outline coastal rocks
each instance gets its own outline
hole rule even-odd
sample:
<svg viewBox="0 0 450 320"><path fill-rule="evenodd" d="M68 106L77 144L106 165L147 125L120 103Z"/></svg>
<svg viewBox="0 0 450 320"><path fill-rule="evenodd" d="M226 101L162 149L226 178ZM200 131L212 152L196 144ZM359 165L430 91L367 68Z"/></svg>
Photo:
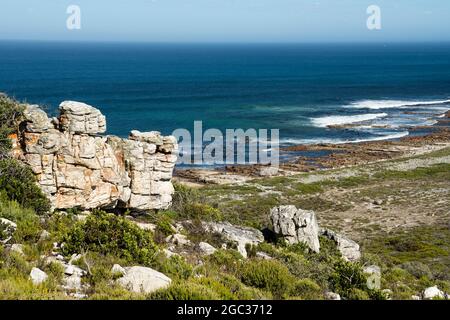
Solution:
<svg viewBox="0 0 450 320"><path fill-rule="evenodd" d="M324 228L321 232L322 235L332 240L336 243L338 249L342 255L345 260L351 261L355 261L359 260L361 256L360 249L359 245L354 241L348 238L333 231Z"/></svg>
<svg viewBox="0 0 450 320"><path fill-rule="evenodd" d="M444 292L440 290L437 286L433 286L425 289L422 295L423 299L427 300L438 299L445 299L446 296Z"/></svg>
<svg viewBox="0 0 450 320"><path fill-rule="evenodd" d="M10 241L17 227L16 223L4 218L0 218L0 230L2 231L0 234L0 243L5 244Z"/></svg>
<svg viewBox="0 0 450 320"><path fill-rule="evenodd" d="M147 267L136 266L132 267L125 268L125 272L124 276L118 279L116 282L126 289L136 293L151 293L157 290L168 287L171 283L171 279L165 275L157 271Z"/></svg>
<svg viewBox="0 0 450 320"><path fill-rule="evenodd" d="M293 244L301 242L306 243L311 250L315 252L320 252L319 233L319 227L314 212L295 208L295 206L289 205L287 206L280 206L271 209L270 217L273 227L273 231L278 235L285 239L289 244Z"/></svg>
<svg viewBox="0 0 450 320"><path fill-rule="evenodd" d="M38 285L46 281L48 277L48 275L43 271L38 268L34 267L33 267L30 273L30 278L33 283L33 284Z"/></svg>
<svg viewBox="0 0 450 320"><path fill-rule="evenodd" d="M173 137L164 137L157 131L147 132L132 131L128 140L112 136L98 136L106 131L106 123L105 118L98 109L83 103L71 101L66 101L60 104L60 116L52 120L36 105L27 105L24 114L24 120L19 127L23 129L14 144L17 149L12 153L31 167L41 188L51 201L53 208L62 209L77 207L84 210L100 207L111 208L120 207L135 210L164 209L170 205L174 191L171 181L176 159L177 140Z"/></svg>
<svg viewBox="0 0 450 320"><path fill-rule="evenodd" d="M248 258L247 257L246 245L257 245L264 241L264 237L261 231L253 228L245 227L235 226L227 222L220 223L210 222L202 222L203 226L206 231L212 233L217 233L221 235L225 239L236 244L239 252L244 258Z"/></svg>

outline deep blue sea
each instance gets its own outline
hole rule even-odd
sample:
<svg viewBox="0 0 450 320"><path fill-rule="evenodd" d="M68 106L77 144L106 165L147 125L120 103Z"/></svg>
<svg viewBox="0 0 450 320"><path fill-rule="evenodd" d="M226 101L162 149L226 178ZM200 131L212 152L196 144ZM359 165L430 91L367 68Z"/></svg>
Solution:
<svg viewBox="0 0 450 320"><path fill-rule="evenodd" d="M304 44L266 45L138 44L104 43L0 42L0 90L21 100L45 106L49 112L55 114L59 103L65 100L81 101L99 108L107 116L108 133L126 136L132 128L144 131L157 130L167 134L178 128L192 129L194 120L203 120L203 128L255 128L280 129L281 143L344 142L396 138L410 134L408 126L434 123L450 106L450 44ZM328 128L328 125L351 124L356 126L345 129Z"/></svg>

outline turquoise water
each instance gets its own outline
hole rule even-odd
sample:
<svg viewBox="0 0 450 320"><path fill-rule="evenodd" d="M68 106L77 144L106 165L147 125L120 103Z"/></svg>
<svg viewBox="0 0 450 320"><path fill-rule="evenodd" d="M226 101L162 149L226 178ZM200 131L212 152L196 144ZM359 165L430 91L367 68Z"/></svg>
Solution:
<svg viewBox="0 0 450 320"><path fill-rule="evenodd" d="M434 123L450 106L450 44L292 45L202 45L108 44L25 42L0 42L0 90L28 102L44 105L53 114L60 102L66 100L82 101L97 107L107 116L109 133L126 136L131 129L160 131L167 135L177 128L193 129L193 120L203 120L203 128L260 128L280 128L281 143L342 142L396 138L410 134L408 126ZM356 127L346 129L328 128L327 125L356 123L364 120Z"/></svg>

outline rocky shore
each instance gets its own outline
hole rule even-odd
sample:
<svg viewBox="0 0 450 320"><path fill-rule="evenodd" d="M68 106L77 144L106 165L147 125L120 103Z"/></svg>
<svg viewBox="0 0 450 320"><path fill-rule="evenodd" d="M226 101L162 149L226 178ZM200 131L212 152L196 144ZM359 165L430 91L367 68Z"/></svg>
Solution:
<svg viewBox="0 0 450 320"><path fill-rule="evenodd" d="M414 156L442 149L450 145L450 110L435 125L424 128L408 128L412 130L425 129L429 132L423 135L409 136L394 140L375 141L341 144L322 144L298 145L282 148L281 151L293 155L288 161L282 162L278 169L260 165L245 165L227 166L223 168L199 169L194 168L184 169L176 169L175 178L179 181L193 185L198 184L216 184L241 183L259 177L289 176L303 172L314 172L326 169L334 169L371 163L386 160L391 160L403 157Z"/></svg>

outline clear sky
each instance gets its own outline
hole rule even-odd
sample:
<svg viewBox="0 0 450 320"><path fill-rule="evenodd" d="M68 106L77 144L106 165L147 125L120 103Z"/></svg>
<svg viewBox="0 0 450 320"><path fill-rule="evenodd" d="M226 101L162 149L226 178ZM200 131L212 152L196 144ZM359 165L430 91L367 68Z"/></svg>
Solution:
<svg viewBox="0 0 450 320"><path fill-rule="evenodd" d="M0 39L72 40L107 41L186 42L279 42L392 41L450 41L450 0L0 0ZM382 30L369 31L366 26L367 15L366 10L368 6L375 4L381 8ZM74 4L81 8L81 30L70 30L66 29L67 7Z"/></svg>

